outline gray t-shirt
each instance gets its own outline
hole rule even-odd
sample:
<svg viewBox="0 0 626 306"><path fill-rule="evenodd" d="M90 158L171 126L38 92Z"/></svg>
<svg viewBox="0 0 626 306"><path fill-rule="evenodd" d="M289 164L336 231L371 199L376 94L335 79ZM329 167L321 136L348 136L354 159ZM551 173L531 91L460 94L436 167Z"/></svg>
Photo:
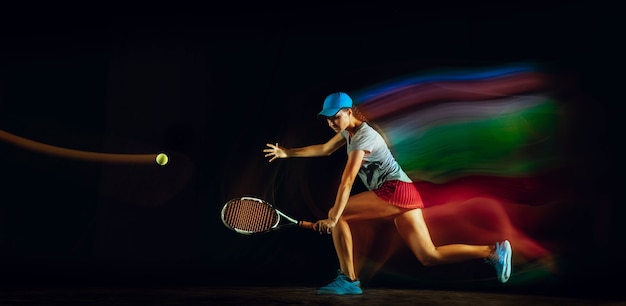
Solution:
<svg viewBox="0 0 626 306"><path fill-rule="evenodd" d="M384 182L392 180L398 180L406 182L413 182L401 168L393 156L382 136L378 132L364 121L357 129L354 135L350 138L348 131L345 130L340 133L347 140L347 152L358 150L364 150L365 154L363 162L358 174L367 188L370 190L378 189Z"/></svg>

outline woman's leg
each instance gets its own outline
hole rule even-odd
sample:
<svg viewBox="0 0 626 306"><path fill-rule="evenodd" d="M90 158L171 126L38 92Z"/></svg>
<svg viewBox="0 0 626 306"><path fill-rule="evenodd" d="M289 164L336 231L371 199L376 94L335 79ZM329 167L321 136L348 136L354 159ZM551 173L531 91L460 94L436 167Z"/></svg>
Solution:
<svg viewBox="0 0 626 306"><path fill-rule="evenodd" d="M425 266L460 262L473 259L488 258L494 251L496 245L480 245L452 244L436 247L433 243L421 209L414 209L398 216L394 220L397 229L402 238L418 259Z"/></svg>
<svg viewBox="0 0 626 306"><path fill-rule="evenodd" d="M340 270L353 281L358 278L354 267L353 246L352 235L350 227L346 221L340 218L332 232L333 242L340 266Z"/></svg>
<svg viewBox="0 0 626 306"><path fill-rule="evenodd" d="M389 204L381 199L373 191L367 191L351 196L342 215L337 222L336 226L332 231L333 242L340 266L341 271L352 280L356 280L358 276L355 270L354 263L352 231L347 221L364 220L393 217L407 210Z"/></svg>

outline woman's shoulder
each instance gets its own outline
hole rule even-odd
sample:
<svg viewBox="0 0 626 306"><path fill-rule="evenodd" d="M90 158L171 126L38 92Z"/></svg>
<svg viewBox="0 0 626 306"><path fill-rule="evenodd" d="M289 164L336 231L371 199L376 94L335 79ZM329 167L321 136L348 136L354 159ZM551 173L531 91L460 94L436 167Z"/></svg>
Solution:
<svg viewBox="0 0 626 306"><path fill-rule="evenodd" d="M363 121L359 127L358 126L357 132L367 133L371 133L373 131L375 132L371 125L364 121L364 123Z"/></svg>
<svg viewBox="0 0 626 306"><path fill-rule="evenodd" d="M379 138L380 138L380 133L375 129L371 126L365 122L364 121L357 131L354 136L353 139L359 139L365 141L374 141Z"/></svg>
<svg viewBox="0 0 626 306"><path fill-rule="evenodd" d="M373 126L366 122L363 122L359 129L359 131L363 133L364 134L371 136L380 136L380 131L373 127Z"/></svg>

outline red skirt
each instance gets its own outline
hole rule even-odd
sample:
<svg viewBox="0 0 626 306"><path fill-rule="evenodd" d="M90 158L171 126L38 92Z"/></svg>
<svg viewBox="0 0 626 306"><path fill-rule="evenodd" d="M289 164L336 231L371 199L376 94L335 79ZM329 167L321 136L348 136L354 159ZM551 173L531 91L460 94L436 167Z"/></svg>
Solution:
<svg viewBox="0 0 626 306"><path fill-rule="evenodd" d="M373 191L377 196L392 205L403 208L423 208L424 206L419 192L413 183L396 180L386 181L380 188Z"/></svg>

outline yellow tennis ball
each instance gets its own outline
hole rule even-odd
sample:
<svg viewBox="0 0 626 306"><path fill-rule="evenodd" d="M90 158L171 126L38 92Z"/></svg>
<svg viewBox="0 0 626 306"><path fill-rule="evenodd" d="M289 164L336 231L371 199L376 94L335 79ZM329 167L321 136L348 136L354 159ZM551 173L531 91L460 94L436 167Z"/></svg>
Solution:
<svg viewBox="0 0 626 306"><path fill-rule="evenodd" d="M156 157L156 163L162 166L166 165L168 162L168 157L167 155L163 153L159 153Z"/></svg>

